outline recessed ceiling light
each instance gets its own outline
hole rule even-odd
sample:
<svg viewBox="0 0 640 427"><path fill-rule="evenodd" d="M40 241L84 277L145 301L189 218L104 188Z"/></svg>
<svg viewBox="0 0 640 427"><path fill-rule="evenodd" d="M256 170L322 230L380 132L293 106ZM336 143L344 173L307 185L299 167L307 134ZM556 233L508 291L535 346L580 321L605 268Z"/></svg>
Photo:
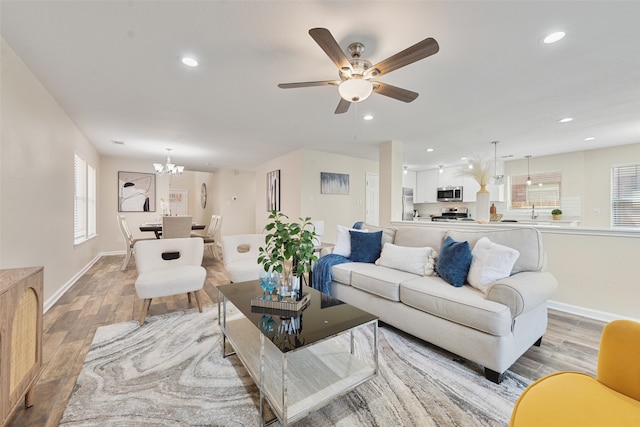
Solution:
<svg viewBox="0 0 640 427"><path fill-rule="evenodd" d="M548 44L554 43L560 40L565 37L565 32L561 31L557 31L559 32L555 32L548 35L543 39L543 43Z"/></svg>
<svg viewBox="0 0 640 427"><path fill-rule="evenodd" d="M563 118L557 121L561 123L565 123L573 121L573 118L567 117L568 118Z"/></svg>
<svg viewBox="0 0 640 427"><path fill-rule="evenodd" d="M197 67L199 63L198 62L195 58L189 57L181 57L180 59L181 63L187 66L192 67Z"/></svg>
<svg viewBox="0 0 640 427"><path fill-rule="evenodd" d="M426 151L428 152L432 152L435 150L432 148L427 148Z"/></svg>
<svg viewBox="0 0 640 427"><path fill-rule="evenodd" d="M463 160L467 160L467 157L461 157L460 160L465 161Z"/></svg>
<svg viewBox="0 0 640 427"><path fill-rule="evenodd" d="M588 137L584 139L586 141L590 141L595 140L595 137Z"/></svg>
<svg viewBox="0 0 640 427"><path fill-rule="evenodd" d="M368 121L373 119L374 117L372 116L374 115L368 114L364 116L363 115L363 119Z"/></svg>

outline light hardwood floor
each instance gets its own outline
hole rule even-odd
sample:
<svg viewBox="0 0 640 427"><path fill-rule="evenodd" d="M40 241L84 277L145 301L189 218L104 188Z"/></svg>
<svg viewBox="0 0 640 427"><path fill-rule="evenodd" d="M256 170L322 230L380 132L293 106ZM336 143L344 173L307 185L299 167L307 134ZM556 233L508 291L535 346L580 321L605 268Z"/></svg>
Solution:
<svg viewBox="0 0 640 427"><path fill-rule="evenodd" d="M35 388L34 399L35 405L28 409L20 408L9 422L9 426L58 426L97 327L136 319L142 302L136 297L134 283L137 273L132 259L126 271L120 271L124 256L103 256L55 304L44 316L43 349L43 370ZM549 325L540 347L532 347L511 367L512 371L532 380L560 370L574 370L595 374L599 343L604 323L577 316L551 310L549 314ZM204 306L217 302L216 284L229 283L221 261L213 260L207 252L203 263L208 271L202 301ZM186 294L153 300L149 316L194 307L188 304Z"/></svg>

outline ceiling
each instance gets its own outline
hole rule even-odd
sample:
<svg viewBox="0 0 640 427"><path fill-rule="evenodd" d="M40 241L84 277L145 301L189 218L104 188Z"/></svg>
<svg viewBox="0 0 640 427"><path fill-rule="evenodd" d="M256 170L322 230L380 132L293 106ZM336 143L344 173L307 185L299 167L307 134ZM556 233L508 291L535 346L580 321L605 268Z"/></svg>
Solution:
<svg viewBox="0 0 640 427"><path fill-rule="evenodd" d="M460 156L493 158L496 139L498 156L532 157L640 142L640 1L413 1L295 2L273 1L0 1L1 34L101 154L163 162L168 148L172 148L172 160L190 170L213 171L219 168L251 170L260 164L301 147L377 160L379 143L392 140L403 143L403 161L411 171L460 164ZM437 54L383 76L378 80L420 93L413 103L405 103L377 94L351 107L347 114L333 114L339 100L336 86L295 89L278 89L277 83L337 79L337 68L308 34L309 28L327 27L343 49L356 40L366 45L363 57L376 63L429 36L437 40L441 48ZM545 46L540 39L556 29L567 32L565 39ZM199 68L184 67L177 58L189 54L200 60ZM372 113L374 120L364 122L363 115ZM558 123L564 117L575 118L571 123Z"/></svg>

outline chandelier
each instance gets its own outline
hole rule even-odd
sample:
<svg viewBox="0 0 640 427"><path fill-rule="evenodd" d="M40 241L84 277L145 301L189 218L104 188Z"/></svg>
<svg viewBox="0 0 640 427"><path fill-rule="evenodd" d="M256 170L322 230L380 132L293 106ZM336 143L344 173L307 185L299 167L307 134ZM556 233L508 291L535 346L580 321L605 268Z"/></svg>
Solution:
<svg viewBox="0 0 640 427"><path fill-rule="evenodd" d="M173 176L182 174L184 170L184 166L179 166L172 163L170 157L170 153L173 149L167 148L167 160L165 165L157 163L153 164L156 173L162 175L166 173Z"/></svg>

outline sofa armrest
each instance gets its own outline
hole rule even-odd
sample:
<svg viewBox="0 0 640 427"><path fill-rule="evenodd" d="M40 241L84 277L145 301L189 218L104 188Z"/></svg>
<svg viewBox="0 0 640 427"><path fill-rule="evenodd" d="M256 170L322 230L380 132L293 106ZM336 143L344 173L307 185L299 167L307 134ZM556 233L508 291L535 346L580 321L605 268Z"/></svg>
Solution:
<svg viewBox="0 0 640 427"><path fill-rule="evenodd" d="M534 272L521 272L495 282L488 291L486 299L503 304L509 307L513 318L538 306L548 300L554 293L558 285L557 281L551 273L540 271Z"/></svg>
<svg viewBox="0 0 640 427"><path fill-rule="evenodd" d="M320 250L319 257L320 258L326 255L333 253L335 246L326 246L328 247L324 247Z"/></svg>

